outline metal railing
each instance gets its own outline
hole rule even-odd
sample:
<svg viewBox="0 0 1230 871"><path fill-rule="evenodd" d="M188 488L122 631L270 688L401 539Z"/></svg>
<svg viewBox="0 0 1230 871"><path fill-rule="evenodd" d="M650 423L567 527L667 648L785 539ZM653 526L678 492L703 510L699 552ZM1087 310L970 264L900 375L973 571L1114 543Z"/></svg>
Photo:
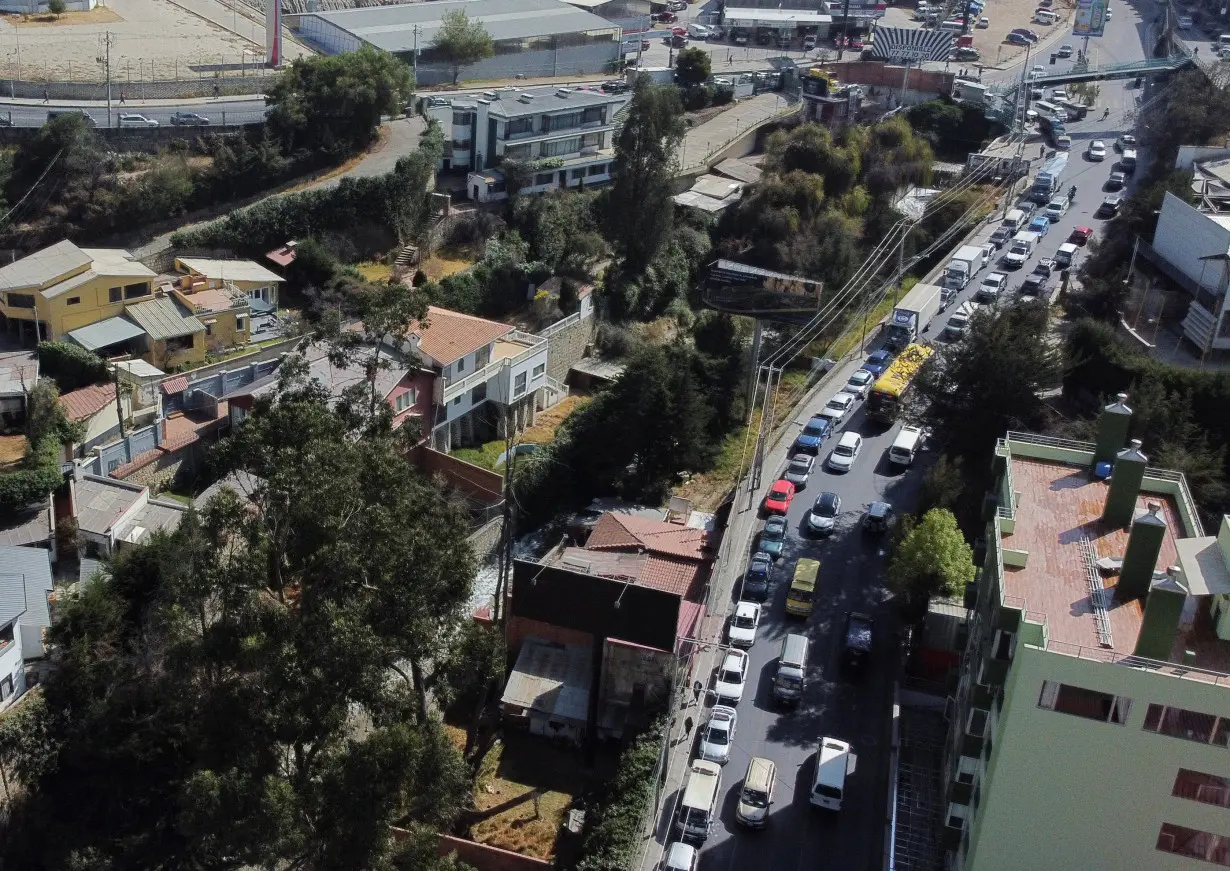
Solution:
<svg viewBox="0 0 1230 871"><path fill-rule="evenodd" d="M538 335L545 339L568 327L580 322L581 316L578 311L549 326L541 330Z"/></svg>
<svg viewBox="0 0 1230 871"><path fill-rule="evenodd" d="M486 383L504 371L527 360L536 354L545 352L546 340L541 337L515 330L506 339L531 345L513 357L508 357L495 361L472 373L459 381L446 384L443 391L443 399L445 403L481 383Z"/></svg>
<svg viewBox="0 0 1230 871"><path fill-rule="evenodd" d="M1013 443L1032 444L1074 451L1093 453L1096 447L1095 443L1047 436L1017 431L1008 431L1006 441L1009 445Z"/></svg>
<svg viewBox="0 0 1230 871"><path fill-rule="evenodd" d="M1150 467L1146 467L1145 477L1166 481L1177 484L1175 497L1182 505L1193 527L1193 537L1200 537L1204 535L1202 524L1184 475L1174 471Z"/></svg>
<svg viewBox="0 0 1230 871"><path fill-rule="evenodd" d="M1080 659L1119 665L1222 686L1230 686L1230 674L1222 672L1147 658L1108 650L1091 648L1067 642L1050 641L1046 649L1051 652Z"/></svg>

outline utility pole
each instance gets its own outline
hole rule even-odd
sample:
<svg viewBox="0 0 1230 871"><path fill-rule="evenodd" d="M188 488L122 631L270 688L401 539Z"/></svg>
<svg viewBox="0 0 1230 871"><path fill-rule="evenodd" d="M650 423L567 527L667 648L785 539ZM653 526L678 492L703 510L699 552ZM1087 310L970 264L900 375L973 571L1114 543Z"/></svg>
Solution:
<svg viewBox="0 0 1230 871"><path fill-rule="evenodd" d="M99 53L96 59L104 68L106 88L107 123L108 128L112 127L111 78L111 49L114 42L114 36L108 31L100 36L101 45Z"/></svg>
<svg viewBox="0 0 1230 871"><path fill-rule="evenodd" d="M840 61L843 56L845 42L849 35L849 26L850 0L844 0L843 7L843 16L841 36L837 48L838 53L837 60Z"/></svg>
<svg viewBox="0 0 1230 871"><path fill-rule="evenodd" d="M418 79L418 45L419 25L415 24L412 29L413 35L413 72L415 77L416 87L418 87L417 81Z"/></svg>

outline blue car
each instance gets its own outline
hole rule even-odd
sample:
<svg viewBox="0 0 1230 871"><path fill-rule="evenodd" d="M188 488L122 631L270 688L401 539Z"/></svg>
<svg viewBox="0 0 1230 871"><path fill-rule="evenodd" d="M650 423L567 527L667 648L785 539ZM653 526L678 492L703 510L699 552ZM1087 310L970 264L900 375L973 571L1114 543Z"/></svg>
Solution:
<svg viewBox="0 0 1230 871"><path fill-rule="evenodd" d="M1037 234L1041 237L1046 236L1049 230L1050 224L1050 220L1045 216L1038 216L1033 219L1028 226L1028 230Z"/></svg>
<svg viewBox="0 0 1230 871"><path fill-rule="evenodd" d="M817 416L811 418L797 437L794 446L796 451L814 455L818 455L821 444L832 434L831 421L826 417Z"/></svg>
<svg viewBox="0 0 1230 871"><path fill-rule="evenodd" d="M893 359L893 355L891 351L885 350L878 350L869 355L862 368L871 372L874 376L878 377L886 371Z"/></svg>
<svg viewBox="0 0 1230 871"><path fill-rule="evenodd" d="M745 574L742 592L742 598L764 601L768 598L772 573L773 559L770 555L762 551L758 551L753 557Z"/></svg>

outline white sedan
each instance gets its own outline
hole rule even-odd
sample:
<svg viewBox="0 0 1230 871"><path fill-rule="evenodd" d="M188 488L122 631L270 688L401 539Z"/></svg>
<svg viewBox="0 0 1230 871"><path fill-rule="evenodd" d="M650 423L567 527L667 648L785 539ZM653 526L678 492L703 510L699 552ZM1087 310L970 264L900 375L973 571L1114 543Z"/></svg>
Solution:
<svg viewBox="0 0 1230 871"><path fill-rule="evenodd" d="M700 758L723 765L729 760L737 725L737 711L732 707L724 705L715 705L711 713L710 718L701 734L700 747Z"/></svg>
<svg viewBox="0 0 1230 871"><path fill-rule="evenodd" d="M829 400L818 415L830 419L831 425L835 428L841 423L850 411L856 400L855 396L847 392L843 391L838 393Z"/></svg>
<svg viewBox="0 0 1230 871"><path fill-rule="evenodd" d="M847 472L851 469L861 450L863 442L862 437L856 432L846 432L841 437L827 459L827 467L833 471Z"/></svg>
<svg viewBox="0 0 1230 871"><path fill-rule="evenodd" d="M757 630L761 616L761 606L755 602L745 601L740 601L732 618L729 629L729 640L731 645L742 648L750 648L755 642Z"/></svg>
<svg viewBox="0 0 1230 871"><path fill-rule="evenodd" d="M1107 151L1104 141L1100 140L1095 140L1090 143L1088 151L1088 156L1089 160L1097 162L1105 160Z"/></svg>
<svg viewBox="0 0 1230 871"><path fill-rule="evenodd" d="M863 369L859 369L854 372L843 389L843 391L854 395L860 399L865 399L875 381L875 377L868 371Z"/></svg>
<svg viewBox="0 0 1230 871"><path fill-rule="evenodd" d="M714 690L719 702L737 704L742 698L746 683L748 668L748 653L735 649L730 649L726 653L721 665L718 670Z"/></svg>

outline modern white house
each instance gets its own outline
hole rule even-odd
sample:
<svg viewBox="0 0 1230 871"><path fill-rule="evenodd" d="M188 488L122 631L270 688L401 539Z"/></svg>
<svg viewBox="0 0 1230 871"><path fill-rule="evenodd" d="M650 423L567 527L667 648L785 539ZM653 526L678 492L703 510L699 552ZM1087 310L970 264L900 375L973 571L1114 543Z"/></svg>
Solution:
<svg viewBox="0 0 1230 871"><path fill-rule="evenodd" d="M573 87L517 88L505 87L475 96L428 99L423 111L450 132L440 169L468 171L466 189L471 199L483 203L507 198L506 176L500 165L506 160L522 162L531 173L523 193L538 193L557 188L573 188L609 182L614 158L615 115L627 104L629 96Z"/></svg>
<svg viewBox="0 0 1230 871"><path fill-rule="evenodd" d="M432 447L446 452L456 446L503 435L508 425L519 431L532 424L537 411L548 407L567 394L567 388L547 376L548 341L544 337L524 333L513 326L432 306L424 322L414 324L405 351L416 354L424 367L434 371L434 421L429 428Z"/></svg>
<svg viewBox="0 0 1230 871"><path fill-rule="evenodd" d="M1230 865L1230 590L1230 520L1223 519L1217 535L1205 535L1183 475L1150 467L1139 440L1124 448L1131 412L1123 398L1105 410L1096 444L1008 432L994 451L998 504L987 525L986 554L972 598L960 684L946 711L950 729L945 750L946 809L941 835L953 871L999 871L1006 868L1191 869Z"/></svg>

